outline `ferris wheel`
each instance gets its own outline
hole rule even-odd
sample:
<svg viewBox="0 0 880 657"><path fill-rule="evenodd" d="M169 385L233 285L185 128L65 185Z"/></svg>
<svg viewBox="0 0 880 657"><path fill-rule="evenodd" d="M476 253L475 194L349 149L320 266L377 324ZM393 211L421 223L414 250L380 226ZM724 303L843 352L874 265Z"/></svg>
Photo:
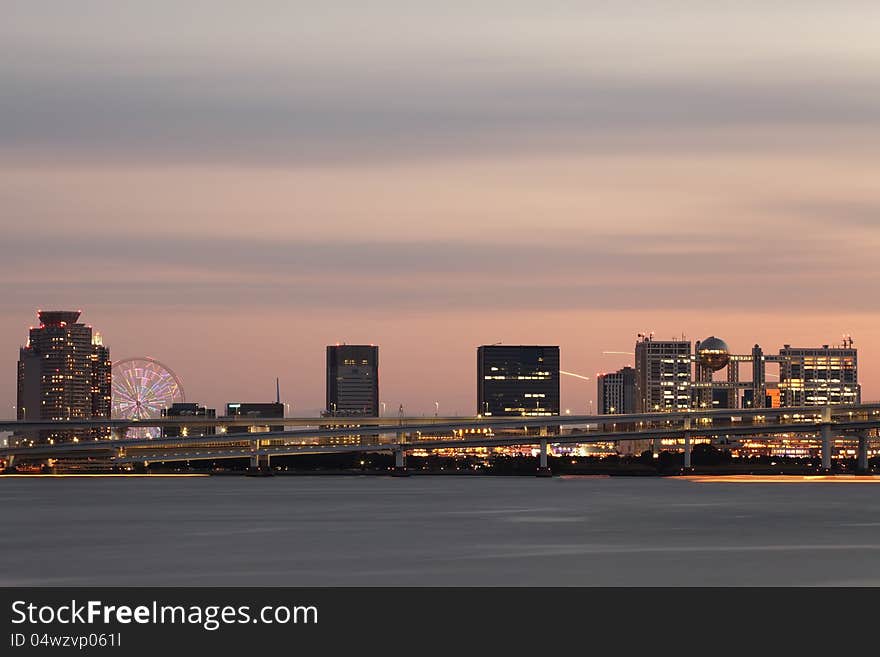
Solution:
<svg viewBox="0 0 880 657"><path fill-rule="evenodd" d="M185 401L185 396L180 380L172 370L155 359L148 357L137 357L117 361L112 366L112 417L119 419L155 419L161 417L162 410L176 403ZM125 435L130 438L145 438L158 437L160 432L158 428L143 428L131 427Z"/></svg>

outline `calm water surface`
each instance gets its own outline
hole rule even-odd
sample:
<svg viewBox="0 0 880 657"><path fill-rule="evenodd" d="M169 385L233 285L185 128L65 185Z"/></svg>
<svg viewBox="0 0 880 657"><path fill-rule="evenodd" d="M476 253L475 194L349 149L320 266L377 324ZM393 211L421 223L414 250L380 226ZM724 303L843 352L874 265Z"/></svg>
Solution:
<svg viewBox="0 0 880 657"><path fill-rule="evenodd" d="M564 478L423 476L398 479L381 477L283 476L271 478L219 477L191 478L0 478L0 585L735 585L880 585L880 484L776 483L708 483L662 478Z"/></svg>

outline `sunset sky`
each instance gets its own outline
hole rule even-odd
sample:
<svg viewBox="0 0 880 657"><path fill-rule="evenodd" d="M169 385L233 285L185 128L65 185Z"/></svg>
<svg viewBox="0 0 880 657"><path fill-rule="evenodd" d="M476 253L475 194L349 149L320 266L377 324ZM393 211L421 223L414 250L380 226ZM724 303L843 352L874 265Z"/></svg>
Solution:
<svg viewBox="0 0 880 657"><path fill-rule="evenodd" d="M880 234L880 5L876 1L708 2L694 0L537 2L515 0L323 2L268 1L153 2L6 0L0 25L0 373L0 417L13 415L16 362L38 308L83 308L83 320L101 331L114 359L149 354L170 365L182 378L188 399L220 408L226 401L271 401L276 375L296 414L314 413L324 404L324 346L338 342L380 344L380 395L391 411L401 404L411 413L475 413L476 346L498 342L560 344L563 369L590 376L631 363L631 358L601 351L631 351L637 332L725 338L735 352L839 342L845 332L856 339L865 400L880 398L880 314L877 310ZM595 381L563 380L563 407L584 413L595 396Z"/></svg>

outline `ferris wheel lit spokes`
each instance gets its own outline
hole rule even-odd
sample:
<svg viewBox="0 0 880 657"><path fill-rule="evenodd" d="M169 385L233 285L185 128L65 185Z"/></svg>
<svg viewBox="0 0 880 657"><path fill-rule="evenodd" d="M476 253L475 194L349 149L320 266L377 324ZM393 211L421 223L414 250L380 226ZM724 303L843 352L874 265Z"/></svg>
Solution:
<svg viewBox="0 0 880 657"><path fill-rule="evenodd" d="M180 381L170 368L149 357L140 357L122 360L113 364L112 373L112 417L122 419L153 419L161 417L162 410L169 407L174 403L186 401ZM155 437L159 435L159 430L154 428L128 430L127 437Z"/></svg>

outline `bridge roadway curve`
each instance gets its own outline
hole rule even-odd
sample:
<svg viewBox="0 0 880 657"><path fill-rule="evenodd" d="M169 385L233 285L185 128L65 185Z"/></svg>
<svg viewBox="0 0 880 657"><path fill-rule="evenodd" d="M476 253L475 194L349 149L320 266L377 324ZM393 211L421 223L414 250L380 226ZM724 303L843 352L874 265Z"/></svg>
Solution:
<svg viewBox="0 0 880 657"><path fill-rule="evenodd" d="M564 415L539 417L525 416L520 418L471 416L457 417L406 417L395 420L387 417L283 418L236 417L232 418L202 418L188 417L136 420L102 419L52 421L0 420L0 431L27 431L106 427L118 432L129 428L199 427L290 426L305 428L291 431L309 431L327 435L333 431L344 436L355 425L365 434L368 427L372 433L393 433L397 431L440 430L490 427L513 428L567 425L573 426L593 424L651 422L656 421L670 422L691 419L723 417L777 417L807 415L814 416L822 412L823 407L811 406L769 409L715 409L616 415ZM829 407L833 417L866 414L880 415L880 402L855 405L841 405ZM349 427L340 426L347 422Z"/></svg>
<svg viewBox="0 0 880 657"><path fill-rule="evenodd" d="M820 406L778 409L729 409L622 415L561 416L506 418L435 418L428 422L419 417L415 423L375 424L380 418L363 418L363 424L340 426L323 418L250 418L247 422L235 421L234 425L278 426L293 421L308 421L319 428L261 432L221 433L204 436L139 439L118 438L99 441L101 448L144 445L147 440L151 446L208 443L240 441L266 440L288 438L311 439L356 435L367 436L443 432L471 429L518 429L554 426L626 425L648 425L658 422L670 427L676 421L697 423L704 421L727 420L731 422L742 422L744 418L751 418L754 423L746 426L764 426L763 422L769 418L778 418L805 421L810 417L818 419L824 411ZM829 407L832 421L836 418L880 417L880 404ZM61 451L91 449L96 443L71 442L29 447L16 447L0 450L0 454L22 453L34 450ZM22 427L65 429L88 426L112 426L120 428L115 420L101 422L91 420L30 423L21 423ZM145 427L170 426L194 426L192 419L181 418L171 422L156 420L133 424ZM200 422L211 426L224 425L224 421L209 420Z"/></svg>
<svg viewBox="0 0 880 657"><path fill-rule="evenodd" d="M820 434L824 428L830 428L835 435L852 434L880 428L880 415L872 411L869 417L858 417L830 422L818 419L770 423L758 422L745 423L728 419L723 425L713 421L712 425L666 426L629 430L597 430L555 435L481 436L454 438L434 438L402 440L397 434L406 435L428 428L436 430L447 425L416 425L373 428L372 435L377 436L377 442L353 445L337 445L322 443L306 444L301 440L338 437L338 432L328 436L325 432L288 432L233 434L154 440L125 440L59 444L4 450L8 454L23 458L52 458L90 455L107 457L114 463L203 460L308 454L345 453L451 449L462 448L536 445L544 441L550 444L565 444L672 438L711 436L767 435L791 433ZM300 442L270 445L265 442L296 438ZM607 423L608 416L602 416L603 424L623 424L616 421L626 416L615 416L615 423ZM341 435L348 436L353 434L352 428L346 428ZM381 435L391 435L395 439L382 442ZM358 431L356 435L366 435L371 432ZM517 422L514 427L523 427L522 422Z"/></svg>
<svg viewBox="0 0 880 657"><path fill-rule="evenodd" d="M435 439L352 445L330 445L326 444L266 446L255 448L240 447L231 449L213 448L194 451L183 451L186 447L181 447L179 451L164 451L150 452L145 449L138 449L119 457L110 457L113 463L186 461L191 460L213 460L231 458L246 458L256 456L285 456L315 454L385 452L420 450L434 451L444 449L539 445L543 440L550 444L580 444L626 440L646 440L682 437L685 429L679 428L624 432L582 432L562 435L540 436L499 436L488 438L472 438L439 440ZM819 433L825 422L764 425L737 425L705 427L685 430L691 437L718 436L763 435L790 433ZM880 420L837 423L833 425L836 434L880 428Z"/></svg>
<svg viewBox="0 0 880 657"><path fill-rule="evenodd" d="M493 426L500 427L538 427L542 426L645 422L658 420L667 421L720 417L790 416L817 415L825 408L830 408L834 417L856 414L869 414L880 415L880 401L857 405L840 405L828 407L809 406L766 409L694 409L681 411L607 415L574 415L506 417L473 416L451 417L407 417L395 419L386 417L307 417L269 418L261 417L207 418L183 417L136 420L108 419L66 420L0 420L0 431L27 431L106 427L118 431L134 427L145 428L182 427L199 427L293 426L300 427L317 427L319 431L329 431L328 426L338 427L341 432L353 426L366 427L385 433L399 430L436 429L447 427L461 428Z"/></svg>

